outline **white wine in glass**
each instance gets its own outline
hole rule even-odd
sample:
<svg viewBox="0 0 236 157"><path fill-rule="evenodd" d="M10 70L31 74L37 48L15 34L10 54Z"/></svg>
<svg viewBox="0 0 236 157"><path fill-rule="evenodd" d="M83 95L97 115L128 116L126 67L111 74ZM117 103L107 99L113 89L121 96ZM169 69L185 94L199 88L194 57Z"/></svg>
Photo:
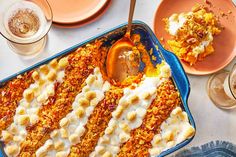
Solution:
<svg viewBox="0 0 236 157"><path fill-rule="evenodd" d="M52 22L52 12L50 6L46 0L9 0L1 2L0 13L0 31L2 35L6 38L11 49L15 52L19 54L25 55L29 55L34 54L40 51L45 46L46 40L46 36L51 26Z"/></svg>
<svg viewBox="0 0 236 157"><path fill-rule="evenodd" d="M211 76L208 81L207 87L207 91L210 98L214 104L218 107L225 109L230 109L236 107L236 63L231 70L232 71L222 71Z"/></svg>

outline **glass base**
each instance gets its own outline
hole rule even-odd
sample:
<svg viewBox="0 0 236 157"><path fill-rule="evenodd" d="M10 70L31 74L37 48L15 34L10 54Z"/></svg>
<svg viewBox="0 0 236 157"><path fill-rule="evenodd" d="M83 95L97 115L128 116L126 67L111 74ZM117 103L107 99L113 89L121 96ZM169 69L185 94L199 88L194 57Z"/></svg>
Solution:
<svg viewBox="0 0 236 157"><path fill-rule="evenodd" d="M8 41L8 44L12 51L13 51L18 54L25 56L34 55L38 53L45 47L47 39L47 36L45 36L45 37L38 41L34 43L28 44L19 44Z"/></svg>
<svg viewBox="0 0 236 157"><path fill-rule="evenodd" d="M224 88L224 82L227 77L229 74L229 72L227 71L222 71L216 74L211 76L208 81L207 85L207 89L208 95L213 103L218 107L220 108L227 109L231 109L236 107L236 100L234 99L233 99L226 94Z"/></svg>

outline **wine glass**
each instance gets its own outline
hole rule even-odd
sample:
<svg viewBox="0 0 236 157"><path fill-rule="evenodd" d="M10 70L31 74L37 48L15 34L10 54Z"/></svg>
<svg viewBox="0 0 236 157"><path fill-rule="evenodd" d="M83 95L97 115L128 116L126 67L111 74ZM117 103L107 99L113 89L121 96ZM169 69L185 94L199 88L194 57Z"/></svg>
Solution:
<svg viewBox="0 0 236 157"><path fill-rule="evenodd" d="M236 64L234 64L233 68L229 71L224 70L211 76L208 81L207 86L207 91L210 98L214 104L218 107L225 109L230 109L236 107Z"/></svg>
<svg viewBox="0 0 236 157"><path fill-rule="evenodd" d="M47 34L51 27L52 23L52 17L53 19L52 11L49 4L46 0L5 0L1 1L0 10L0 32L2 36L6 38L9 46L13 51L19 54L24 55L31 55L41 51L44 47L46 43L47 39Z"/></svg>

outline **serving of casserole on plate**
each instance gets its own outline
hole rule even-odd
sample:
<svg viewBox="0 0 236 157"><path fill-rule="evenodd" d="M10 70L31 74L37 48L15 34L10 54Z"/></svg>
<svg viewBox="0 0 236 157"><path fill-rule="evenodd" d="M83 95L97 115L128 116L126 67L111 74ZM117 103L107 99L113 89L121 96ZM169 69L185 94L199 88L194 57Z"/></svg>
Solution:
<svg viewBox="0 0 236 157"><path fill-rule="evenodd" d="M236 56L235 40L236 34L235 28L236 24L236 11L232 0L226 0L222 1L216 0L183 0L179 1L173 0L162 0L157 8L154 20L154 31L157 37L166 48L176 54L179 58L183 66L186 73L196 75L206 75L214 73L226 67Z"/></svg>
<svg viewBox="0 0 236 157"><path fill-rule="evenodd" d="M142 57L142 62L140 66L140 73L136 76L131 76L122 82L117 82L106 77L105 66L106 56L112 42L121 37L124 32L124 25L101 35L83 43L75 46L57 55L3 81L0 87L0 126L1 140L3 143L3 149L7 156L37 156L35 157L52 156L60 157L71 156L109 157L118 156L154 156L168 154L190 142L195 133L195 125L187 106L187 99L189 92L189 84L181 66L176 57L168 52L162 52L163 49L149 28L144 23L136 22L133 31L136 35L133 35L133 39Z"/></svg>
<svg viewBox="0 0 236 157"><path fill-rule="evenodd" d="M168 33L174 37L174 39L166 41L175 54L181 59L191 65L195 64L197 61L201 61L207 56L214 52L213 41L213 37L221 32L219 21L214 13L210 12L209 9L199 4L197 4L193 7L191 12L176 14L171 15L169 18L165 18L164 20L166 24L166 29Z"/></svg>

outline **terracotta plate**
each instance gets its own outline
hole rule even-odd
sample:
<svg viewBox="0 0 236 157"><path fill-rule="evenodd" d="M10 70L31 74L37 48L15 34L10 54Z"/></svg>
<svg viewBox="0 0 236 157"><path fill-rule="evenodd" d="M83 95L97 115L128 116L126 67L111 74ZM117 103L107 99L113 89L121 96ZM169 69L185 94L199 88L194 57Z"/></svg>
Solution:
<svg viewBox="0 0 236 157"><path fill-rule="evenodd" d="M212 9L215 14L219 15L221 23L225 28L219 35L214 37L213 45L215 49L214 53L208 56L202 61L197 62L194 66L190 66L182 61L182 64L185 70L189 74L200 75L204 75L213 73L222 69L232 61L236 55L236 8L230 0L208 0L212 5L207 4L202 0L163 0L157 9L154 21L154 32L158 38L164 37L164 41L161 41L169 51L169 47L166 43L167 39L170 39L170 35L164 30L164 23L162 19L170 16L174 13L178 13L191 11L191 9L196 3L200 3L205 5ZM224 12L227 16L220 15L220 12ZM229 13L230 10L233 13Z"/></svg>
<svg viewBox="0 0 236 157"><path fill-rule="evenodd" d="M89 18L98 12L107 3L107 0L48 0L53 12L53 22L68 24L80 22Z"/></svg>
<svg viewBox="0 0 236 157"><path fill-rule="evenodd" d="M93 22L102 16L107 10L111 4L112 0L107 0L107 2L97 13L90 17L82 21L76 23L66 24L58 23L54 22L53 25L57 27L64 28L78 28Z"/></svg>

